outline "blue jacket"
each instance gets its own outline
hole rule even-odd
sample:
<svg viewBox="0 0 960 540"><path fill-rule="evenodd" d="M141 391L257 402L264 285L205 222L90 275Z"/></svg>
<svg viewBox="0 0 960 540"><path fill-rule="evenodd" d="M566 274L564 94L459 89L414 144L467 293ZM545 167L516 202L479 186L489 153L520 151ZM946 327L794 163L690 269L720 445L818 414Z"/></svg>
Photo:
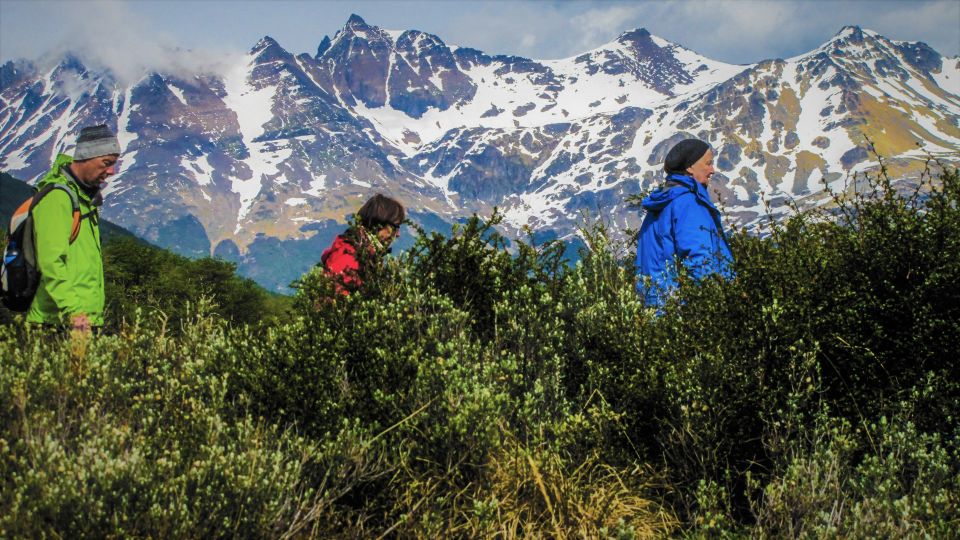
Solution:
<svg viewBox="0 0 960 540"><path fill-rule="evenodd" d="M675 261L683 264L691 277L698 280L707 275L717 273L728 279L732 277L731 263L732 257L723 232L720 213L711 202L706 187L689 176L676 174L669 174L667 180L678 185L655 191L641 202L646 213L640 229L636 263L638 279L637 288L648 306L661 307L665 299L677 285L677 270Z"/></svg>

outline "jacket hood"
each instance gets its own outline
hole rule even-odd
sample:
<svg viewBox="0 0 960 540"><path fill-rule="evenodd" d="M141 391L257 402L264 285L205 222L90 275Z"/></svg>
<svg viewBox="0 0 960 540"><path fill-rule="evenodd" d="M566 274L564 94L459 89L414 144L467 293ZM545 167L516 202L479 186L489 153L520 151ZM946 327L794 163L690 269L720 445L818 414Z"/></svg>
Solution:
<svg viewBox="0 0 960 540"><path fill-rule="evenodd" d="M321 254L321 263L326 264L328 259L335 253L339 252L343 252L351 254L355 253L355 249L352 243L348 241L345 235L338 235L330 247Z"/></svg>
<svg viewBox="0 0 960 540"><path fill-rule="evenodd" d="M72 157L65 154L59 154L50 170L38 183L36 187L38 190L43 188L46 184L64 184L70 187L78 196L82 200L86 203L96 207L101 206L103 198L101 189L104 184L93 188L84 185L75 178L70 171L65 168L76 160Z"/></svg>
<svg viewBox="0 0 960 540"><path fill-rule="evenodd" d="M685 175L669 174L667 180L682 185L658 189L654 191L642 201L641 206L646 210L650 212L659 212L671 202L678 197L697 189L696 182L690 177Z"/></svg>
<svg viewBox="0 0 960 540"><path fill-rule="evenodd" d="M73 158L71 156L64 154L59 154L54 162L49 173L42 178L36 185L37 189L39 189L48 184L63 183L63 180L60 174L61 168L66 166L73 162ZM67 181L72 180L68 176Z"/></svg>

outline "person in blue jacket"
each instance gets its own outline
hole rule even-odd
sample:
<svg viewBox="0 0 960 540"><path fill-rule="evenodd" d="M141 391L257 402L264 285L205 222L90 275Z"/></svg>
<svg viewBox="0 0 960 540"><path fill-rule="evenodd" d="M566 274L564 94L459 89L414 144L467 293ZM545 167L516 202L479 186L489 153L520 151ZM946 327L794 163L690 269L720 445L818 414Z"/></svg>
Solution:
<svg viewBox="0 0 960 540"><path fill-rule="evenodd" d="M642 207L646 213L640 228L636 262L638 293L644 297L647 306L659 309L678 284L677 264L682 264L692 278L698 280L715 272L728 279L732 277L731 265L732 257L722 227L720 213L712 203L707 188L710 178L714 173L713 152L708 143L695 139L687 139L676 144L667 154L664 165L666 180L664 185L643 200Z"/></svg>

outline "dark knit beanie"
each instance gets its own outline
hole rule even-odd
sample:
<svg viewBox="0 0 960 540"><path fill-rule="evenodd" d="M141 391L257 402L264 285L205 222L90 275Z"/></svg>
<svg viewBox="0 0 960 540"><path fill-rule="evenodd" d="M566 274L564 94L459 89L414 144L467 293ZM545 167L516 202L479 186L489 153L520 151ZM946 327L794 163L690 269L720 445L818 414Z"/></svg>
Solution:
<svg viewBox="0 0 960 540"><path fill-rule="evenodd" d="M98 125L82 128L79 136L77 142L73 157L74 161L80 161L106 155L120 154L120 146L117 138L106 125Z"/></svg>
<svg viewBox="0 0 960 540"><path fill-rule="evenodd" d="M694 164L710 149L710 145L703 141L696 139L686 139L673 146L666 156L664 164L664 169L667 173L688 174L687 169Z"/></svg>

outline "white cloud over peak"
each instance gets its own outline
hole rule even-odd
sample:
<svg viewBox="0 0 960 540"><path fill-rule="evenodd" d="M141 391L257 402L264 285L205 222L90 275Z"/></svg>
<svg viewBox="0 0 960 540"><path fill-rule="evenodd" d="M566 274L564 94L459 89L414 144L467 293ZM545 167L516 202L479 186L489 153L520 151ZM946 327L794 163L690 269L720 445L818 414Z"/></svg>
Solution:
<svg viewBox="0 0 960 540"><path fill-rule="evenodd" d="M63 30L46 34L55 38L53 47L40 62L56 62L66 53L72 54L90 68L109 70L121 85L127 85L154 71L186 78L203 73L221 73L233 56L225 52L206 50L192 51L181 48L173 36L158 30L134 12L127 3L101 0L59 4L45 14L51 27Z"/></svg>

